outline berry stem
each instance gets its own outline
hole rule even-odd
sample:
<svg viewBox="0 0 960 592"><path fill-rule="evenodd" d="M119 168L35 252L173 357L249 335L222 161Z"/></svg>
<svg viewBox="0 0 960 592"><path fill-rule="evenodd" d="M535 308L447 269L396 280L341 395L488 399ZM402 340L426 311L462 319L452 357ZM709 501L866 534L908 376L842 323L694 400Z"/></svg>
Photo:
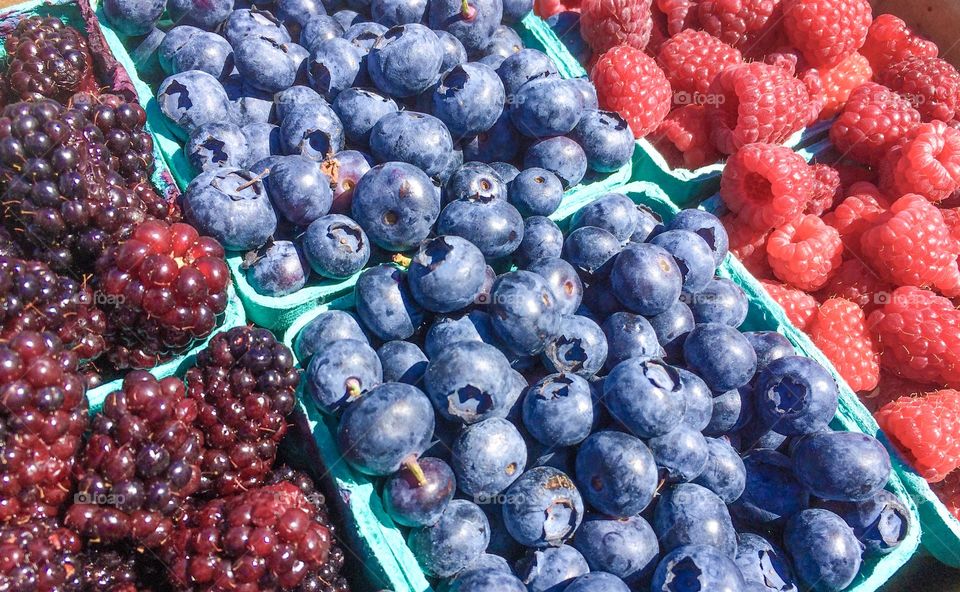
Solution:
<svg viewBox="0 0 960 592"><path fill-rule="evenodd" d="M237 187L237 191L243 190L249 187L262 180L265 176L269 174L271 168L266 168L263 172L251 179L247 182Z"/></svg>
<svg viewBox="0 0 960 592"><path fill-rule="evenodd" d="M471 6L467 0L461 0L461 13L465 20L473 20L476 15L476 11L475 7Z"/></svg>
<svg viewBox="0 0 960 592"><path fill-rule="evenodd" d="M346 379L345 383L346 391L348 395L348 401L352 401L358 398L362 393L361 388L361 384L360 380L354 377Z"/></svg>
<svg viewBox="0 0 960 592"><path fill-rule="evenodd" d="M409 257L400 253L398 253L393 255L392 260L395 263L405 270L409 268L410 264L412 263L412 259Z"/></svg>
<svg viewBox="0 0 960 592"><path fill-rule="evenodd" d="M416 455L410 455L403 463L403 465L414 477L420 487L427 485L428 481L423 470L419 464Z"/></svg>

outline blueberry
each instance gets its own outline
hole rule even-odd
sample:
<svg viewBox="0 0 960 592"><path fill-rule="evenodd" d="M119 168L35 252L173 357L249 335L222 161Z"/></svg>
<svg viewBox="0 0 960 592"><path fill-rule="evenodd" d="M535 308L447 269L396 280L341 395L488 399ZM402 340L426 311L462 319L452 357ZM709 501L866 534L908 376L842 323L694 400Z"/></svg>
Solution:
<svg viewBox="0 0 960 592"><path fill-rule="evenodd" d="M175 54L193 37L203 32L202 29L187 25L177 25L166 32L157 49L157 57L162 70L168 75L173 74L172 64Z"/></svg>
<svg viewBox="0 0 960 592"><path fill-rule="evenodd" d="M617 312L622 312L623 306L616 297L611 286L608 278L598 278L594 281L590 281L584 292L583 307L590 313L586 316L593 316L600 318L611 315Z"/></svg>
<svg viewBox="0 0 960 592"><path fill-rule="evenodd" d="M518 579L511 574L489 569L471 571L460 576L454 581L448 592L527 592L526 586Z"/></svg>
<svg viewBox="0 0 960 592"><path fill-rule="evenodd" d="M648 321L653 329L662 348L668 359L682 360L683 346L687 336L696 324L693 313L685 303L677 301L669 308L660 314L649 317Z"/></svg>
<svg viewBox="0 0 960 592"><path fill-rule="evenodd" d="M431 326L425 338L425 350L429 358L433 358L450 346L461 341L471 341L488 343L494 346L496 339L492 333L492 325L488 314L476 309L459 318L445 317L438 317Z"/></svg>
<svg viewBox="0 0 960 592"><path fill-rule="evenodd" d="M372 80L379 89L395 97L412 97L424 91L437 80L443 59L443 49L437 36L433 31L421 24L416 23L396 26L389 29L375 42L370 50L368 68Z"/></svg>
<svg viewBox="0 0 960 592"><path fill-rule="evenodd" d="M366 235L358 224L348 217L340 214L330 214L319 218L309 225L303 236L303 249L313 271L325 278L340 280L351 277L365 266L370 256L370 245Z"/></svg>
<svg viewBox="0 0 960 592"><path fill-rule="evenodd" d="M387 27L375 22L364 22L364 16L355 11L350 9L343 9L334 13L333 17L345 30L342 36L347 39L353 42L359 41L358 45L364 46L367 51L381 34L387 30Z"/></svg>
<svg viewBox="0 0 960 592"><path fill-rule="evenodd" d="M247 270L247 280L257 293L274 297L278 297L293 293L304 287L309 275L309 266L303 255L291 241L277 241L270 245L266 250Z"/></svg>
<svg viewBox="0 0 960 592"><path fill-rule="evenodd" d="M188 155L191 167L195 173L203 172L213 169L224 167L236 168L244 165L248 158L248 148L246 139L240 127L232 123L226 122L211 122L196 128L191 134L185 150Z"/></svg>
<svg viewBox="0 0 960 592"><path fill-rule="evenodd" d="M519 169L512 164L505 162L493 162L488 164L498 175L502 179L504 183L508 184L514 180L520 173Z"/></svg>
<svg viewBox="0 0 960 592"><path fill-rule="evenodd" d="M683 423L669 432L649 439L647 443L656 460L657 465L666 481L672 483L693 481L704 469L709 457L709 449L705 439L699 431L684 424Z"/></svg>
<svg viewBox="0 0 960 592"><path fill-rule="evenodd" d="M433 312L446 313L462 309L476 302L485 278L485 262L481 251L467 240L454 236L440 236L421 244L409 267L408 279L413 296L424 308Z"/></svg>
<svg viewBox="0 0 960 592"><path fill-rule="evenodd" d="M581 147L575 142L564 136L558 136L538 141L531 145L524 154L523 164L525 168L539 167L549 170L559 177L565 189L569 189L579 184L586 173L586 157Z"/></svg>
<svg viewBox="0 0 960 592"><path fill-rule="evenodd" d="M192 36L176 51L171 61L171 73L183 72L193 70L203 71L219 79L228 76L234 69L234 59L233 50L229 43L221 36L211 32L201 32Z"/></svg>
<svg viewBox="0 0 960 592"><path fill-rule="evenodd" d="M234 0L167 0L167 10L171 21L178 24L195 26L209 31L213 30L229 16L234 7Z"/></svg>
<svg viewBox="0 0 960 592"><path fill-rule="evenodd" d="M474 54L478 62L486 65L495 70L499 67L506 58L517 53L523 49L523 42L516 31L510 27L505 25L501 25L497 27L487 45L479 54Z"/></svg>
<svg viewBox="0 0 960 592"><path fill-rule="evenodd" d="M502 275L496 280L491 297L490 311L495 332L514 353L521 355L535 355L544 350L549 342L556 338L560 331L561 314L556 300L548 283L539 275L526 271L514 271Z"/></svg>
<svg viewBox="0 0 960 592"><path fill-rule="evenodd" d="M440 212L439 202L432 183L425 173L413 165L400 162L389 162L372 168L361 178L354 191L351 209L352 216L365 230L372 241L378 246L389 251L402 251L410 249L428 237Z"/></svg>
<svg viewBox="0 0 960 592"><path fill-rule="evenodd" d="M470 241L479 248L486 259L493 260L508 256L518 247L523 237L523 219L513 206L501 199L488 200L484 198L469 197L456 200L444 207L437 222L437 233L459 236Z"/></svg>
<svg viewBox="0 0 960 592"><path fill-rule="evenodd" d="M584 112L577 126L570 134L571 139L579 143L587 157L588 168L598 173L608 173L616 171L631 161L635 143L632 131L627 123L617 112L590 110Z"/></svg>
<svg viewBox="0 0 960 592"><path fill-rule="evenodd" d="M790 458L774 450L758 450L744 456L743 461L746 471L746 480L744 492L731 506L731 510L739 523L756 528L771 529L781 528L790 517L806 507L808 495L794 475Z"/></svg>
<svg viewBox="0 0 960 592"><path fill-rule="evenodd" d="M411 531L407 541L410 548L425 573L438 577L450 577L469 565L483 553L489 541L490 535L488 522L482 511L477 505L465 500L453 500L446 507L437 523L431 526Z"/></svg>
<svg viewBox="0 0 960 592"><path fill-rule="evenodd" d="M321 44L330 39L337 38L343 34L344 30L342 26L334 17L324 14L317 14L311 16L300 31L299 42L310 54L313 54Z"/></svg>
<svg viewBox="0 0 960 592"><path fill-rule="evenodd" d="M457 574L451 579L447 583L451 586L456 583L459 579L472 572L477 571L493 570L502 574L507 574L512 575L513 571L508 561L504 557L489 552L490 546L488 544L488 551L482 554L466 568ZM493 535L493 526L491 523L491 540ZM485 515L490 518L485 510Z"/></svg>
<svg viewBox="0 0 960 592"><path fill-rule="evenodd" d="M524 226L523 239L513 255L514 259L519 266L523 268L540 258L561 256L563 249L563 235L558 226L551 219L541 216L532 216L524 220Z"/></svg>
<svg viewBox="0 0 960 592"><path fill-rule="evenodd" d="M664 230L662 218L656 213L648 207L637 203L636 207L637 225L635 231L629 238L630 242L639 243L644 243Z"/></svg>
<svg viewBox="0 0 960 592"><path fill-rule="evenodd" d="M447 182L454 172L464 164L463 150L458 147L454 147L448 155L446 162L441 170L436 174L434 178L438 186L441 187Z"/></svg>
<svg viewBox="0 0 960 592"><path fill-rule="evenodd" d="M596 88L588 78L584 77L569 79L570 81L581 95L583 102L584 110L595 110L599 109L597 94Z"/></svg>
<svg viewBox="0 0 960 592"><path fill-rule="evenodd" d="M551 374L531 386L524 397L522 414L524 425L531 435L544 445L571 446L584 440L590 433L594 422L593 405L590 388L586 380L573 374Z"/></svg>
<svg viewBox="0 0 960 592"><path fill-rule="evenodd" d="M573 580L590 571L586 561L579 551L567 544L540 550L533 550L517 562L517 573L526 585L529 592L563 592Z"/></svg>
<svg viewBox="0 0 960 592"><path fill-rule="evenodd" d="M437 176L445 167L453 149L453 141L448 130L442 121L431 115L409 111L401 111L385 115L375 124L370 133L370 149L379 162L394 161L405 162L414 165L430 176Z"/></svg>
<svg viewBox="0 0 960 592"><path fill-rule="evenodd" d="M822 499L842 501L862 501L870 498L883 489L891 473L891 464L889 454L881 443L870 435L851 432L832 432L828 431L809 435L802 438L792 452L794 467L798 480L808 488L812 494Z"/></svg>
<svg viewBox="0 0 960 592"><path fill-rule="evenodd" d="M332 202L332 194L328 178L322 173L317 162L300 155L291 155L278 160L271 168L265 184L272 204L278 213L289 222L300 227L305 227L329 212Z"/></svg>
<svg viewBox="0 0 960 592"><path fill-rule="evenodd" d="M443 30L434 30L440 42L443 53L443 58L440 70L441 74L448 72L457 65L465 64L468 60L467 53L461 42L454 36L448 32Z"/></svg>
<svg viewBox="0 0 960 592"><path fill-rule="evenodd" d="M582 575L571 583L565 590L565 592L629 592L629 589L623 580L612 574L601 572L595 572ZM520 0L512 0L517 3Z"/></svg>
<svg viewBox="0 0 960 592"><path fill-rule="evenodd" d="M284 116L281 125L281 142L285 154L298 154L319 162L344 148L344 132L342 124L334 111L324 102L306 104L299 108L292 110Z"/></svg>
<svg viewBox="0 0 960 592"><path fill-rule="evenodd" d="M569 263L558 257L542 258L529 264L526 270L539 275L546 280L555 298L558 311L564 315L574 314L581 304L583 293L583 285L576 271Z"/></svg>
<svg viewBox="0 0 960 592"><path fill-rule="evenodd" d="M357 281L354 292L357 314L369 331L384 341L408 339L416 333L424 322L424 312L415 301L410 293L405 274L391 265L381 265L363 270Z"/></svg>
<svg viewBox="0 0 960 592"><path fill-rule="evenodd" d="M689 545L705 545L713 547L730 559L736 556L737 548L736 534L727 507L721 498L705 487L690 483L682 483L666 488L661 494L661 498L654 511L653 527L658 536L663 551L667 552ZM707 590L715 590L711 586Z"/></svg>
<svg viewBox="0 0 960 592"><path fill-rule="evenodd" d="M660 246L649 244L630 244L619 253L614 261L610 274L611 283L617 297L627 309L635 313L647 316L657 315L665 311L674 304L680 295L682 283L682 273L671 254ZM690 332L685 349L694 333Z"/></svg>
<svg viewBox="0 0 960 592"><path fill-rule="evenodd" d="M248 123L240 129L247 146L247 157L244 167L250 167L264 159L280 151L279 127L269 123Z"/></svg>
<svg viewBox="0 0 960 592"><path fill-rule="evenodd" d="M507 198L507 187L501 178L491 166L480 162L467 162L457 168L445 182L443 199L444 205L459 199L470 198L489 201Z"/></svg>
<svg viewBox="0 0 960 592"><path fill-rule="evenodd" d="M503 111L505 95L502 83L494 70L487 66L479 63L466 63L454 67L444 74L432 95L432 113L445 123L454 139L458 140L485 132L493 126Z"/></svg>
<svg viewBox="0 0 960 592"><path fill-rule="evenodd" d="M164 11L166 3L162 0L106 0L103 5L104 14L113 28L124 35L130 37L144 35L152 31Z"/></svg>
<svg viewBox="0 0 960 592"><path fill-rule="evenodd" d="M712 214L699 209L687 209L679 212L667 226L667 230L686 230L696 233L707 243L714 255L715 262L718 267L727 254L729 247L729 240L728 235L720 220Z"/></svg>
<svg viewBox="0 0 960 592"><path fill-rule="evenodd" d="M684 356L689 368L700 376L714 392L720 393L743 386L753 378L756 369L757 359L756 354L750 344L739 331L729 326L715 323L706 323L699 325L690 332L684 345Z"/></svg>
<svg viewBox="0 0 960 592"><path fill-rule="evenodd" d="M573 481L564 473L551 467L535 467L522 474L507 491L502 509L505 526L512 537L525 546L537 548L555 547L572 537L583 517L584 512L583 501Z"/></svg>
<svg viewBox="0 0 960 592"><path fill-rule="evenodd" d="M367 339L355 317L350 313L338 310L329 310L318 315L303 327L294 342L294 350L300 360L304 362L310 358L314 353L337 341L351 339L367 344Z"/></svg>
<svg viewBox="0 0 960 592"><path fill-rule="evenodd" d="M739 447L744 453L752 450L767 449L775 450L780 448L787 439L787 437L780 434L775 431L760 418L754 417L748 421L740 429L737 433L740 440Z"/></svg>
<svg viewBox="0 0 960 592"><path fill-rule="evenodd" d="M456 490L456 482L454 474L450 467L440 459L427 457L419 459L417 463L402 467L400 471L390 476L384 484L383 495L385 509L392 519L403 526L414 527L432 526L439 521L444 511L453 498Z"/></svg>
<svg viewBox="0 0 960 592"><path fill-rule="evenodd" d="M509 104L512 121L518 130L526 136L538 139L564 135L574 130L580 120L583 113L582 97L576 88L565 79L550 76L533 79L516 89Z"/></svg>
<svg viewBox="0 0 960 592"><path fill-rule="evenodd" d="M473 341L462 341L451 345L431 359L424 377L425 388L441 415L449 420L472 424L493 416L507 408L512 384L508 360L498 349L485 343Z"/></svg>
<svg viewBox="0 0 960 592"><path fill-rule="evenodd" d="M318 0L275 0L273 10L277 17L290 32L293 38L299 40L302 34L302 30L314 16L326 16L325 6Z"/></svg>
<svg viewBox="0 0 960 592"><path fill-rule="evenodd" d="M557 77L558 73L557 68L552 59L542 52L536 49L525 48L506 58L498 68L497 73L501 79L507 95L512 97L527 83L536 79Z"/></svg>
<svg viewBox="0 0 960 592"><path fill-rule="evenodd" d="M290 48L286 43L279 42L270 37L255 35L247 35L234 48L234 58L237 69L241 76L253 86L264 91L275 93L294 85L298 74L299 64L292 56Z"/></svg>
<svg viewBox="0 0 960 592"><path fill-rule="evenodd" d="M182 197L183 217L202 234L216 238L226 250L248 251L260 247L274 234L277 224L277 218L263 184L252 173L236 168L218 168L200 174L188 186Z"/></svg>
<svg viewBox="0 0 960 592"><path fill-rule="evenodd" d="M598 515L587 516L577 531L573 544L585 557L591 569L595 572L606 572L614 575L631 585L635 585L647 579L655 568L659 555L659 544L655 533L647 521L638 515L620 519L612 519Z"/></svg>
<svg viewBox="0 0 960 592"><path fill-rule="evenodd" d="M339 411L382 382L382 366L376 352L366 343L353 340L342 340L331 343L316 351L308 366L305 377L306 389L319 409L325 413L332 414Z"/></svg>
<svg viewBox="0 0 960 592"><path fill-rule="evenodd" d="M621 244L614 235L603 229L591 226L585 226L575 230L568 235L563 244L563 258L576 268L588 278L604 278L608 276L621 250Z"/></svg>
<svg viewBox="0 0 960 592"><path fill-rule="evenodd" d="M706 465L699 475L692 482L702 486L716 493L724 502L728 504L733 502L739 498L745 488L746 480L746 468L738 453L729 443L726 439L706 438L709 455Z"/></svg>
<svg viewBox="0 0 960 592"><path fill-rule="evenodd" d="M231 45L235 47L242 44L245 38L251 36L257 36L268 37L280 43L286 43L292 41L286 28L275 18L271 12L254 7L249 9L238 9L230 13L223 26L222 32L224 36Z"/></svg>
<svg viewBox="0 0 960 592"><path fill-rule="evenodd" d="M599 372L603 367L608 354L608 344L602 329L592 320L584 316L566 315L561 321L561 330L558 336L548 344L543 354L543 363L549 369L555 372L573 373L584 378L590 378Z"/></svg>
<svg viewBox="0 0 960 592"><path fill-rule="evenodd" d="M512 484L524 471L527 461L527 449L522 436L512 423L504 419L494 417L472 424L464 429L454 443L452 451L452 463L460 491L481 503L485 500L491 500Z"/></svg>
<svg viewBox="0 0 960 592"><path fill-rule="evenodd" d="M888 554L898 547L905 539L910 529L911 517L910 511L902 499L889 491L881 490L869 498L858 502L817 501L815 506L835 512L853 529L857 539L865 545L867 554L882 555Z"/></svg>
<svg viewBox="0 0 960 592"><path fill-rule="evenodd" d="M773 361L780 358L796 355L796 350L787 338L780 334L773 331L761 331L757 332L747 332L743 334L752 345L758 357L758 373L765 368Z"/></svg>
<svg viewBox="0 0 960 592"><path fill-rule="evenodd" d="M363 54L357 46L342 38L334 38L325 41L312 51L307 69L310 86L329 100L333 100L341 92L361 83L365 75L362 62Z"/></svg>
<svg viewBox="0 0 960 592"><path fill-rule="evenodd" d="M749 304L745 294L742 289L730 280L725 278L714 278L709 280L704 288L695 294L683 294L683 300L688 303L697 323L720 323L737 328L746 320ZM654 241L673 232L687 232L685 231L668 231L658 237Z"/></svg>
<svg viewBox="0 0 960 592"><path fill-rule="evenodd" d="M750 533L740 533L738 537L738 550L735 561L746 582L759 584L758 592L797 592L797 587L787 558L782 550L761 536Z"/></svg>
<svg viewBox="0 0 960 592"><path fill-rule="evenodd" d="M681 230L671 230L659 234L651 240L652 244L662 247L673 256L680 271L683 279L683 293L688 294L696 294L707 287L714 275L716 267L712 253L705 241L693 232Z"/></svg>
<svg viewBox="0 0 960 592"><path fill-rule="evenodd" d="M808 434L821 430L833 419L838 407L838 389L835 381L828 371L816 361L802 356L787 356L771 362L759 374L755 390L756 408L760 416L778 432L787 436Z"/></svg>
<svg viewBox="0 0 960 592"><path fill-rule="evenodd" d="M860 572L862 545L857 539L853 531L841 518L829 511L820 509L807 509L794 516L788 523L784 533L784 547L792 558L796 574L803 583L816 590L836 592L846 589Z"/></svg>
<svg viewBox="0 0 960 592"><path fill-rule="evenodd" d="M220 82L208 73L199 71L187 71L167 77L161 84L157 92L157 101L163 114L173 123L173 129L180 137L185 139L196 129L204 124L218 122L229 122L231 118L230 102L224 89Z"/></svg>
<svg viewBox="0 0 960 592"><path fill-rule="evenodd" d="M710 423L713 411L713 399L712 394L706 384L696 375L682 368L676 368L679 375L682 392L686 405L683 421L684 424L698 431L704 430Z"/></svg>
<svg viewBox="0 0 960 592"><path fill-rule="evenodd" d="M613 417L642 439L666 434L680 426L686 407L679 375L674 368L656 361L648 361L641 358L630 358L616 365L604 381L603 402Z"/></svg>
<svg viewBox="0 0 960 592"><path fill-rule="evenodd" d="M332 103L332 107L343 123L345 136L349 141L363 145L368 144L371 131L378 121L386 116L398 112L398 107L393 100L372 90L359 88L348 88L339 93Z"/></svg>
<svg viewBox="0 0 960 592"><path fill-rule="evenodd" d="M301 111L308 108L308 105L319 104L323 105L327 102L314 90L307 86L296 85L275 94L273 98L275 105L276 114L279 120L283 120L290 114Z"/></svg>
<svg viewBox="0 0 960 592"><path fill-rule="evenodd" d="M486 47L501 21L503 13L502 0L435 0L430 2L427 15L427 22L431 28L447 30L462 43L468 54L477 53Z"/></svg>
<svg viewBox="0 0 960 592"><path fill-rule="evenodd" d="M654 574L651 588L651 592L691 592L699 590L714 592L735 592L746 591L744 580L732 559L715 548L707 545L687 545L674 549L662 559Z"/></svg>
<svg viewBox="0 0 960 592"><path fill-rule="evenodd" d="M627 241L637 228L639 220L639 214L636 206L630 198L620 193L608 193L586 205L574 214L571 223L571 228L594 227L601 228L611 233L622 243Z"/></svg>
<svg viewBox="0 0 960 592"><path fill-rule="evenodd" d="M713 408L710 422L703 431L706 435L713 436L725 435L743 428L754 418L752 390L746 386L739 389L732 389L724 393L716 394L713 400Z"/></svg>
<svg viewBox="0 0 960 592"><path fill-rule="evenodd" d="M637 359L641 362L661 357L663 352L658 343L656 335L650 323L643 317L625 312L618 312L609 316L603 323L602 327L607 340L608 347L607 368L612 369L620 363L628 359Z"/></svg>
<svg viewBox="0 0 960 592"><path fill-rule="evenodd" d="M469 161L478 161L490 163L496 161L513 161L520 148L520 137L510 120L509 114L505 111L490 129L469 140L464 141L463 147L465 159Z"/></svg>
<svg viewBox="0 0 960 592"><path fill-rule="evenodd" d="M536 215L546 216L552 214L559 206L563 197L563 186L559 179L550 171L540 168L528 168L518 174L509 184L509 197L510 201L524 217Z"/></svg>
<svg viewBox="0 0 960 592"><path fill-rule="evenodd" d="M331 213L350 214L353 196L355 188L360 179L369 171L372 165L372 158L367 154L354 150L343 150L321 163L321 170L329 178L333 197Z"/></svg>
<svg viewBox="0 0 960 592"><path fill-rule="evenodd" d="M658 486L657 467L652 452L638 438L621 432L611 431L599 431L587 438L580 447L576 460L576 476L583 495L591 506L606 515L618 518L628 518L644 510L651 502Z"/></svg>

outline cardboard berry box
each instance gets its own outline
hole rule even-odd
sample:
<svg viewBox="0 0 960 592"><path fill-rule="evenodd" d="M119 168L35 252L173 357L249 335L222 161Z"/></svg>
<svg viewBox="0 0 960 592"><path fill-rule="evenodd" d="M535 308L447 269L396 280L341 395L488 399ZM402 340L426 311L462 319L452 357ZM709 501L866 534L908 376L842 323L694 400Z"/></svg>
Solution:
<svg viewBox="0 0 960 592"><path fill-rule="evenodd" d="M397 592L431 592L435 589L424 575L405 541L405 532L387 516L380 498L380 480L367 477L352 469L342 458L336 442L337 419L320 413L310 399L301 392L298 405L338 495L336 499L356 536L356 552L368 554L371 569L378 577L372 590L381 585ZM783 313L759 284L734 257L728 256L717 273L735 282L748 296L750 307L747 319L741 328L746 331L767 330L781 333L796 347L798 354L813 358L831 370L829 363L804 334L790 324ZM895 455L892 459L894 467L887 489L901 496L910 508L912 522L906 539L892 554L864 563L861 573L847 590L851 592L872 592L879 589L918 552L922 527L918 507L930 503L929 499L917 499L900 477L909 471ZM882 438L868 411L862 406L857 397L833 372L840 386L839 410L831 425L834 429L872 434ZM615 189L668 220L679 210L656 184L644 182L633 182ZM351 310L354 298L349 295L309 312L294 322L284 335L284 342L294 351L300 331L319 314L328 310ZM566 204L553 217L561 228L565 227L576 212L592 200L587 198L579 202Z"/></svg>
<svg viewBox="0 0 960 592"><path fill-rule="evenodd" d="M115 51L117 47L102 30L98 18L87 0L35 0L0 10L0 38L4 37L21 19L36 15L56 17L87 35L97 77L103 85L103 92L117 94L128 100L141 100L136 86L143 84L138 78L135 70L123 51ZM158 193L169 201L179 197L180 191L156 141L154 145L155 167L151 180ZM175 374L183 367L188 366L196 353L206 345L206 340L187 352L151 369L151 373L160 378ZM228 304L218 330L245 324L246 320L241 302L231 286ZM87 396L92 406L100 404L107 394L119 388L123 379L117 378L87 392ZM0 65L7 59L4 46L0 43ZM144 128L156 138L156 134L149 119Z"/></svg>

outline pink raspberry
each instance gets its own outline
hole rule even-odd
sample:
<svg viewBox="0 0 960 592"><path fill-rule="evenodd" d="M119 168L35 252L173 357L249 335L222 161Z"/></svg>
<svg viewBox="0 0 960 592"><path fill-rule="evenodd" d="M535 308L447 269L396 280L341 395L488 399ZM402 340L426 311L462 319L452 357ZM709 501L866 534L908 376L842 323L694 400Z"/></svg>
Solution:
<svg viewBox="0 0 960 592"><path fill-rule="evenodd" d="M755 230L740 220L733 214L727 214L722 217L723 224L728 234L730 252L735 256L754 277L762 279L773 277L766 255L766 243L770 233L769 230L760 232Z"/></svg>
<svg viewBox="0 0 960 592"><path fill-rule="evenodd" d="M895 62L901 61L910 57L923 57L934 58L938 56L938 46L933 42L925 39L913 32L903 20L891 14L881 14L875 18L868 31L866 40L860 52L867 57L875 71L882 69Z"/></svg>
<svg viewBox="0 0 960 592"><path fill-rule="evenodd" d="M804 215L776 229L771 233L766 246L768 260L775 276L792 287L809 292L817 290L824 286L842 262L843 246L840 236L836 229L824 223L819 217L812 215Z"/></svg>
<svg viewBox="0 0 960 592"><path fill-rule="evenodd" d="M887 209L876 197L865 195L852 195L846 198L832 211L824 215L824 222L837 229L847 249L856 255L860 255L860 240L863 233L873 226L874 221Z"/></svg>
<svg viewBox="0 0 960 592"><path fill-rule="evenodd" d="M686 29L699 29L699 24L697 10L697 0L657 0L657 5L660 11L665 15L667 23L667 31L670 36L675 35Z"/></svg>
<svg viewBox="0 0 960 592"><path fill-rule="evenodd" d="M760 284L764 287L773 300L777 302L784 310L787 317L793 325L802 330L806 331L817 314L818 305L815 299L804 291L794 289L774 281L761 280Z"/></svg>
<svg viewBox="0 0 960 592"><path fill-rule="evenodd" d="M944 389L918 397L904 397L886 405L876 413L877 422L884 431L905 453L918 473L930 482L941 482L960 466L960 391Z"/></svg>
<svg viewBox="0 0 960 592"><path fill-rule="evenodd" d="M822 67L818 69L825 97L823 108L820 114L820 119L827 119L834 116L844 107L852 92L863 84L869 82L873 75L873 71L867 59L859 53L854 52L849 54L839 63L832 67Z"/></svg>
<svg viewBox="0 0 960 592"><path fill-rule="evenodd" d="M706 117L706 109L701 105L686 105L670 112L651 137L651 141L673 168L679 167L693 170L717 162L721 157L709 140L709 123Z"/></svg>
<svg viewBox="0 0 960 592"><path fill-rule="evenodd" d="M914 192L933 202L943 201L960 188L960 132L940 120L919 125L908 132L888 152L879 164L880 188L892 197Z"/></svg>
<svg viewBox="0 0 960 592"><path fill-rule="evenodd" d="M853 391L870 391L877 387L880 378L879 355L877 346L867 327L864 312L856 303L840 298L833 298L824 302L820 307L817 315L809 327L809 333L812 340L831 362Z"/></svg>
<svg viewBox="0 0 960 592"><path fill-rule="evenodd" d="M782 37L782 16L780 0L700 0L698 4L698 20L703 30L720 39L726 43L752 55L762 55L769 48L776 45Z"/></svg>
<svg viewBox="0 0 960 592"><path fill-rule="evenodd" d="M628 122L636 138L643 137L656 129L670 111L672 96L671 87L665 75L653 59L637 48L627 45L620 45L604 53L593 67L591 76L597 91L599 103L602 109L618 112Z"/></svg>
<svg viewBox="0 0 960 592"><path fill-rule="evenodd" d="M946 122L951 120L956 116L960 94L960 74L949 62L935 57L911 57L901 61L892 63L876 72L876 81L898 92L915 106L925 121L939 120Z"/></svg>
<svg viewBox="0 0 960 592"><path fill-rule="evenodd" d="M842 195L842 190L840 174L834 167L824 164L815 164L811 166L814 177L814 187L804 213L820 216L832 209Z"/></svg>
<svg viewBox="0 0 960 592"><path fill-rule="evenodd" d="M830 130L830 139L838 151L866 164L875 165L905 135L920 124L921 117L919 112L904 98L884 86L873 83L866 83L853 91Z"/></svg>
<svg viewBox="0 0 960 592"><path fill-rule="evenodd" d="M893 289L891 285L883 280L872 270L857 258L850 258L842 263L831 278L817 294L817 298L823 301L833 298L842 298L855 303L866 312L870 312L886 301Z"/></svg>
<svg viewBox="0 0 960 592"><path fill-rule="evenodd" d="M665 72L674 92L674 103L681 106L691 104L704 105L710 85L716 74L743 61L739 51L705 32L688 29L672 37L663 44L658 55L658 59Z"/></svg>
<svg viewBox="0 0 960 592"><path fill-rule="evenodd" d="M595 53L602 53L616 46L625 44L640 50L645 49L649 41L653 24L651 12L651 0L583 0L581 7L580 29L581 35Z"/></svg>
<svg viewBox="0 0 960 592"><path fill-rule="evenodd" d="M784 29L792 44L800 50L809 64L814 67L832 67L841 62L845 56L857 50L864 44L872 19L872 8L867 0L783 0Z"/></svg>

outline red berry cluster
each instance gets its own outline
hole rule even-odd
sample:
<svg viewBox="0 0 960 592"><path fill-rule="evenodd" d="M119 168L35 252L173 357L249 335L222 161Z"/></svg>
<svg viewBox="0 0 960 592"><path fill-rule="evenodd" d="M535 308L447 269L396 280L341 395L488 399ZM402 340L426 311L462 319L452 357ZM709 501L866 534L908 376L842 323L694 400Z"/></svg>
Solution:
<svg viewBox="0 0 960 592"><path fill-rule="evenodd" d="M64 100L77 91L97 87L92 72L92 59L86 40L81 33L54 17L34 16L21 20L4 40L4 47L9 59L6 71L2 76L5 91L13 101L45 97Z"/></svg>

